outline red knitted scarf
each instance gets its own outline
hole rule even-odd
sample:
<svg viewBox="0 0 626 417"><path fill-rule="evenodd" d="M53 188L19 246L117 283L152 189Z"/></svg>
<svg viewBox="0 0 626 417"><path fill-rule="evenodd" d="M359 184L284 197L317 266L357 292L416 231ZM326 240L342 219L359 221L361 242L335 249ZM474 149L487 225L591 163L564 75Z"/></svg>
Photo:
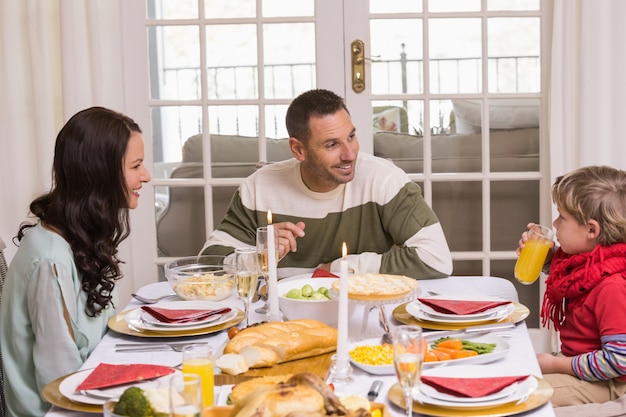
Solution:
<svg viewBox="0 0 626 417"><path fill-rule="evenodd" d="M609 246L598 245L591 251L578 254L567 255L559 247L555 254L550 267L550 274L546 282L546 287L541 312L542 326L549 326L549 321L553 322L556 330L560 329L566 318L565 314L566 306L573 308L582 304L590 291L605 277L618 273L623 273L626 279L626 243L620 243Z"/></svg>

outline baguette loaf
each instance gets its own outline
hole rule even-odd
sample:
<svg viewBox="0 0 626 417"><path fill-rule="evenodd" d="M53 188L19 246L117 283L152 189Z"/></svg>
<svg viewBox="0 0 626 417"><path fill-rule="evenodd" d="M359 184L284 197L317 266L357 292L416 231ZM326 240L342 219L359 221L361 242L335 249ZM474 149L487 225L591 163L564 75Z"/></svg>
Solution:
<svg viewBox="0 0 626 417"><path fill-rule="evenodd" d="M238 353L245 357L247 365L251 368L268 367L276 364L327 353L335 350L337 341L337 330L317 320L309 319L301 319L284 322L274 322L266 323L240 331L234 338L230 340L224 349L224 353Z"/></svg>

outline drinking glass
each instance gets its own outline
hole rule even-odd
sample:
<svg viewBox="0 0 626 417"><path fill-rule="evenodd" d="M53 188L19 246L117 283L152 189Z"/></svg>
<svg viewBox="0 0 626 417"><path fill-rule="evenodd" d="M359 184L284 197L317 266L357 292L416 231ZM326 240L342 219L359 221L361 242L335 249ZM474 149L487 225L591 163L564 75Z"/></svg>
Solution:
<svg viewBox="0 0 626 417"><path fill-rule="evenodd" d="M182 373L174 375L170 381L170 408L172 417L200 417L202 413L202 399L201 380L199 375Z"/></svg>
<svg viewBox="0 0 626 417"><path fill-rule="evenodd" d="M202 404L203 408L214 405L214 377L213 354L212 348L208 345L188 345L183 350L182 372L186 374L195 374L199 376L201 380L202 400Z"/></svg>
<svg viewBox="0 0 626 417"><path fill-rule="evenodd" d="M244 306L244 314L246 326L249 326L249 305L254 294L257 288L259 269L258 257L257 252L257 247L247 247L237 248L235 251L235 277L238 294Z"/></svg>
<svg viewBox="0 0 626 417"><path fill-rule="evenodd" d="M269 273L268 268L268 246L267 227L259 227L257 229L256 240L257 250L259 261L259 268L266 285L266 290L269 291L268 282ZM278 229L274 227L274 239L276 256L275 258L278 263L279 257L279 242ZM255 310L257 313L264 314L268 313L269 310L267 301L267 297L265 297L265 304Z"/></svg>
<svg viewBox="0 0 626 417"><path fill-rule="evenodd" d="M528 240L526 241L514 268L514 275L517 281L525 285L529 285L535 282L539 277L549 251L553 244L553 233L552 229L541 225L534 225L527 231Z"/></svg>
<svg viewBox="0 0 626 417"><path fill-rule="evenodd" d="M405 396L406 413L407 417L412 417L413 407L413 391L419 384L423 359L422 329L418 326L412 325L402 325L396 327L392 330L393 342L393 350L394 366L397 377Z"/></svg>

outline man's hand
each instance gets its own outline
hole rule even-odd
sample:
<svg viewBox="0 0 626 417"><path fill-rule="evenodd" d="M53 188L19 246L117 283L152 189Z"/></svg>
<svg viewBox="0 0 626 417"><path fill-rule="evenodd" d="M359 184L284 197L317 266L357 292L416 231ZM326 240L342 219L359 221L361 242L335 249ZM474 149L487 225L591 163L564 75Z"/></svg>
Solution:
<svg viewBox="0 0 626 417"><path fill-rule="evenodd" d="M281 259L290 252L297 252L297 245L296 238L304 237L305 233L304 231L305 225L302 221L295 224L290 222L282 222L280 223L275 223L274 226L278 231L279 237L279 259Z"/></svg>

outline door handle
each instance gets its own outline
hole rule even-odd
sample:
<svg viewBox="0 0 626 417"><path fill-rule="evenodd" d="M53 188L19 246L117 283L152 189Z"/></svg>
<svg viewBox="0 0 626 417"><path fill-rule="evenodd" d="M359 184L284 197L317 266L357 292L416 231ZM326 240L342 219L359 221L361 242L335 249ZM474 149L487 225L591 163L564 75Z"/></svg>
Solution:
<svg viewBox="0 0 626 417"><path fill-rule="evenodd" d="M365 81L365 61L364 50L365 50L363 41L359 39L355 39L351 44L351 52L352 74L352 88L354 92L359 93L363 92L366 86Z"/></svg>

